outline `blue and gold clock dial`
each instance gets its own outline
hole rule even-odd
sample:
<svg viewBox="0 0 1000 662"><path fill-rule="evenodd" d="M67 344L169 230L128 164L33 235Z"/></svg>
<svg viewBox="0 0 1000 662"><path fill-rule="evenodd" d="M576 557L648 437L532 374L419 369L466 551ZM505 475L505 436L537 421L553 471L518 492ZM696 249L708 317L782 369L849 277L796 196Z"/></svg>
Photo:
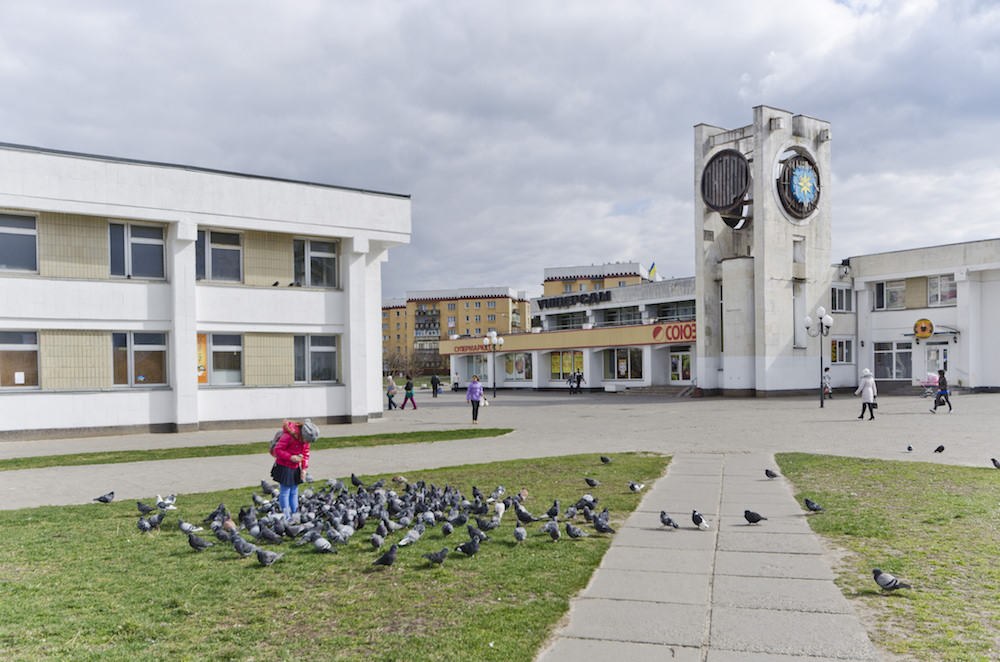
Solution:
<svg viewBox="0 0 1000 662"><path fill-rule="evenodd" d="M815 211L820 197L820 178L815 164L809 156L801 152L794 152L782 163L780 175L777 181L777 188L779 197L786 212L796 219L805 219Z"/></svg>

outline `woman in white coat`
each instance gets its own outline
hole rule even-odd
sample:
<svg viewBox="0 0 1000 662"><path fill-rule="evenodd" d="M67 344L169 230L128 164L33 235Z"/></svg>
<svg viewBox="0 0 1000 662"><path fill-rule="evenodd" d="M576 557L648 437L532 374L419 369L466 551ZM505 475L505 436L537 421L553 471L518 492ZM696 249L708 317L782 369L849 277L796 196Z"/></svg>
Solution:
<svg viewBox="0 0 1000 662"><path fill-rule="evenodd" d="M863 420L866 407L869 413L869 420L874 420L874 405L877 394L877 389L874 377L869 369L865 368L862 372L862 377L859 385L854 395L862 395L862 407L861 414L858 418Z"/></svg>

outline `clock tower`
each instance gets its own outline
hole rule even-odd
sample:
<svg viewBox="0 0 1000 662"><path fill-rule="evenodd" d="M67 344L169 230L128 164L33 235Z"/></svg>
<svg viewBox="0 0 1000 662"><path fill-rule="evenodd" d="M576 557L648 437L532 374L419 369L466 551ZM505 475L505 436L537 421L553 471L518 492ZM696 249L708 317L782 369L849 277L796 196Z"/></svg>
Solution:
<svg viewBox="0 0 1000 662"><path fill-rule="evenodd" d="M816 368L821 350L815 343L830 341L808 337L802 320L820 305L829 306L831 264L830 123L764 106L754 108L754 124L731 130L702 124L695 126L694 191L697 342L697 385L707 393L760 396L816 388ZM823 357L830 357L829 347L824 347Z"/></svg>

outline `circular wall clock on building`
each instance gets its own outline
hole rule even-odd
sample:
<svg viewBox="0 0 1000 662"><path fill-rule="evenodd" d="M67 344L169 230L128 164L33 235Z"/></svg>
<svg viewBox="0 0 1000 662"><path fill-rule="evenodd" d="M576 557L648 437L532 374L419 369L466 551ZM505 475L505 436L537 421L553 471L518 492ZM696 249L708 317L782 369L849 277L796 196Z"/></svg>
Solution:
<svg viewBox="0 0 1000 662"><path fill-rule="evenodd" d="M786 213L795 220L805 220L816 211L821 194L819 171L814 161L806 151L797 147L791 147L782 154L778 162L778 173L776 181L778 197Z"/></svg>
<svg viewBox="0 0 1000 662"><path fill-rule="evenodd" d="M726 224L733 229L741 229L749 219L747 195L752 182L748 160L742 153L733 149L726 149L716 153L708 162L703 171L701 186L702 199L708 208L720 214Z"/></svg>

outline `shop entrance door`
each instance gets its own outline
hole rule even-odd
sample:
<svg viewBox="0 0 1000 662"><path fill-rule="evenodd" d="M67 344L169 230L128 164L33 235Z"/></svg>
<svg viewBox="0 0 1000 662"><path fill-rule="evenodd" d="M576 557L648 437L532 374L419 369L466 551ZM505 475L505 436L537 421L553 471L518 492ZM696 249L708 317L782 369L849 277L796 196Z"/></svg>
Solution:
<svg viewBox="0 0 1000 662"><path fill-rule="evenodd" d="M937 376L938 369L948 371L948 346L946 342L944 343L928 343L926 351L926 370L929 375Z"/></svg>
<svg viewBox="0 0 1000 662"><path fill-rule="evenodd" d="M672 351L670 355L670 384L691 384L691 351Z"/></svg>

